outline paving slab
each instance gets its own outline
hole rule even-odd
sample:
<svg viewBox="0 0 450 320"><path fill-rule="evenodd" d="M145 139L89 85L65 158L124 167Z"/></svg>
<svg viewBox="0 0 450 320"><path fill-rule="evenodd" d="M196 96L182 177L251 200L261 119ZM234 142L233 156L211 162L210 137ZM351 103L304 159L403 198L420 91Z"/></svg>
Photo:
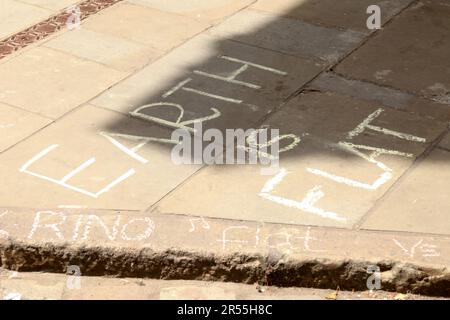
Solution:
<svg viewBox="0 0 450 320"><path fill-rule="evenodd" d="M424 117L435 119L443 122L450 121L450 109L448 105L442 104L395 89L381 86L369 82L351 79L347 79L332 72L327 72L320 75L309 84L307 90L319 90L335 92L345 95L351 96L360 99L376 102L384 106L390 107L399 110L415 113Z"/></svg>
<svg viewBox="0 0 450 320"><path fill-rule="evenodd" d="M333 63L338 61L338 59L358 46L364 37L364 34L351 30L342 31L313 25L294 19L286 18L260 11L247 9L239 12L208 31L212 35L235 40L261 47L297 56L310 57L321 59L328 63Z"/></svg>
<svg viewBox="0 0 450 320"><path fill-rule="evenodd" d="M47 48L36 47L16 57L0 64L0 73L4 76L0 77L0 101L55 119L76 107L84 103L124 77L127 74L90 61Z"/></svg>
<svg viewBox="0 0 450 320"><path fill-rule="evenodd" d="M145 300L149 299L156 300L249 300L323 300L335 293L337 300L397 299L400 295L380 290L374 292L366 291L356 292L303 288L281 288L229 283L181 280L162 280L123 278L122 279L103 277L86 277L82 276L77 278L67 275L33 272L15 272L7 270L0 270L0 287L3 292L0 297L3 299L16 297L22 300L43 299L58 299L71 300L75 299L88 300L101 300L122 299ZM64 291L62 295L57 296L50 294L55 289L42 287L50 281L57 286L63 285ZM409 294L401 296L403 300L427 300L431 298L417 295ZM25 284L30 284L29 288L23 290Z"/></svg>
<svg viewBox="0 0 450 320"><path fill-rule="evenodd" d="M146 7L125 2L121 2L101 12L88 20L84 23L84 27L90 30L124 38L148 45L157 50L168 50L180 44L206 28L210 25L193 19L175 14L168 13Z"/></svg>
<svg viewBox="0 0 450 320"><path fill-rule="evenodd" d="M72 5L74 5L82 1L83 0L20 0L20 2L22 2L34 5L51 10L57 12Z"/></svg>
<svg viewBox="0 0 450 320"><path fill-rule="evenodd" d="M441 142L439 146L448 150L450 150L450 134L447 134Z"/></svg>
<svg viewBox="0 0 450 320"><path fill-rule="evenodd" d="M89 106L84 106L63 119L51 125L0 156L0 166L5 188L0 197L0 201L8 206L45 207L74 206L92 208L144 210L197 170L197 166L177 166L170 161L170 152L173 144L166 143L170 140L170 131L139 120L131 119L118 113ZM119 123L112 132L106 129L110 123ZM167 139L150 147L152 139Z"/></svg>
<svg viewBox="0 0 450 320"><path fill-rule="evenodd" d="M45 43L44 46L62 51L75 56L97 62L118 70L131 72L158 58L161 54L161 52L144 45L113 36L88 30L82 27L63 34Z"/></svg>
<svg viewBox="0 0 450 320"><path fill-rule="evenodd" d="M258 0L251 8L268 12L291 18L299 19L303 21L324 26L342 29L350 29L361 32L367 32L371 31L367 27L366 22L369 15L365 12L370 5L378 5L381 10L381 21L383 25L410 3L413 1L411 0L377 1L369 0L361 0L357 1L351 0L341 0L337 6L334 0L286 0L282 1Z"/></svg>
<svg viewBox="0 0 450 320"><path fill-rule="evenodd" d="M280 154L280 171L273 176L260 175L260 167L256 165L234 166L228 165L205 168L159 203L158 210L164 213L188 214L231 219L242 219L280 223L346 227L351 228L404 172L423 151L446 130L446 124L386 108L376 104L332 93L306 93L292 100L264 123L271 128L280 130L280 135L295 135L302 141L295 143L292 137L285 137L279 148L284 148L289 145L290 150ZM368 129L356 131L369 122L377 128L378 132ZM399 134L389 130L405 133L412 136L399 138Z"/></svg>
<svg viewBox="0 0 450 320"><path fill-rule="evenodd" d="M51 11L31 5L26 4L18 1L10 0L3 0L0 4L0 40L16 33L36 23L49 17L52 13Z"/></svg>
<svg viewBox="0 0 450 320"><path fill-rule="evenodd" d="M273 224L269 223L204 218L197 216L187 216L141 212L70 209L46 210L5 208L1 214L0 251L2 267L20 272L45 270L64 274L69 266L77 266L82 276L111 276L162 279L192 279L210 281L220 281L288 287L315 287L346 290L367 290L368 268L379 270L382 290L441 296L450 296L448 288L450 253L449 237L387 232L381 232ZM200 294L204 290L193 290ZM98 289L90 291L98 293Z"/></svg>
<svg viewBox="0 0 450 320"><path fill-rule="evenodd" d="M162 104L160 111L156 107L138 110L142 113L174 122L177 115L169 113L170 104L178 104L184 111L183 121L214 115L213 119L202 122L203 128L250 128L256 125L260 119L280 105L286 99L323 70L323 65L310 60L290 56L230 41L219 41L214 38L202 35L192 39L165 56L105 92L90 103L127 114L145 105Z"/></svg>
<svg viewBox="0 0 450 320"><path fill-rule="evenodd" d="M167 0L163 1L155 0L127 0L129 2L164 11L178 14L210 23L218 23L226 17L229 16L253 3L256 0L212 0L208 1L196 0L185 0L181 2L177 0Z"/></svg>
<svg viewBox="0 0 450 320"><path fill-rule="evenodd" d="M450 26L450 7L441 1L424 1L418 1L418 4L405 11L384 30L348 57L336 68L337 72L353 78L366 80L429 97L439 102L449 104L450 78L450 64L447 58L450 53L450 45L447 39Z"/></svg>
<svg viewBox="0 0 450 320"><path fill-rule="evenodd" d="M40 129L49 124L51 120L4 104L0 103L0 133L1 137L0 146L0 152L10 147L29 136Z"/></svg>
<svg viewBox="0 0 450 320"><path fill-rule="evenodd" d="M397 185L395 189L386 196L377 208L373 211L365 222L362 227L366 229L390 230L450 235L450 203L449 199L450 181L450 152L445 150L435 149L427 158L416 167Z"/></svg>

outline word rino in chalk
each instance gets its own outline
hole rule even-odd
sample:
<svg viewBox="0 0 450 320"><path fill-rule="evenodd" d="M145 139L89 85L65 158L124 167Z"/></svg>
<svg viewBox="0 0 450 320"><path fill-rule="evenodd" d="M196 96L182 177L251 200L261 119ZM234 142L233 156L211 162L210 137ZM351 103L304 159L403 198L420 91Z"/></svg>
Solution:
<svg viewBox="0 0 450 320"><path fill-rule="evenodd" d="M123 221L124 217L121 215L106 216L109 220L114 222L107 224L102 218L94 214L86 215L67 215L61 212L47 211L40 211L36 213L30 232L27 239L34 239L37 233L45 234L45 238L55 237L61 240L66 240L64 233L71 233L71 241L86 241L90 239L94 226L101 230L105 237L111 241L116 241L121 239L127 241L143 241L149 238L153 233L155 229L155 224L149 217L129 218L128 221ZM77 216L77 218L73 227L73 221L67 221Z"/></svg>

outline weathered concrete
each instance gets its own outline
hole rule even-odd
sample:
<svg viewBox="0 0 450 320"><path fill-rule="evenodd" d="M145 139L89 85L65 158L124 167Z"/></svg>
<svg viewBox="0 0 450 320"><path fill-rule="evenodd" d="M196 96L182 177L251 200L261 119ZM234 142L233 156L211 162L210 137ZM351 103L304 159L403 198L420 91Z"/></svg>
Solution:
<svg viewBox="0 0 450 320"><path fill-rule="evenodd" d="M39 47L29 50L21 55L0 64L0 73L4 76L0 77L0 102L4 102L54 119L59 117L95 96L113 84L125 77L125 73L106 67L100 64L85 60L48 48Z"/></svg>
<svg viewBox="0 0 450 320"><path fill-rule="evenodd" d="M390 230L440 234L450 235L450 203L449 199L450 181L450 152L436 149L424 161L419 163L396 187L393 191L388 194L380 206L373 211L366 222L361 226L364 228L380 230ZM428 186L433 188L425 188L422 186ZM402 201L397 201L400 197ZM395 216L391 212L396 212Z"/></svg>
<svg viewBox="0 0 450 320"><path fill-rule="evenodd" d="M205 117L213 114L212 107L221 114L202 123L204 128L232 129L237 128L251 128L259 124L261 119L276 108L286 99L323 70L323 66L310 60L298 58L230 41L219 41L209 36L201 35L192 39L157 61L112 88L93 100L92 104L128 114L141 106L156 103L178 103L184 110L183 121ZM143 110L147 114L167 120L176 121L177 110L166 108ZM226 79L245 66L245 61L254 65L249 65L234 78L233 82Z"/></svg>
<svg viewBox="0 0 450 320"><path fill-rule="evenodd" d="M178 15L155 10L147 7L135 5L126 2L122 2L105 10L100 14L93 17L84 23L83 27L93 31L99 32L114 36L132 40L144 44L148 45L157 50L168 50L180 44L191 37L207 28L209 24Z"/></svg>
<svg viewBox="0 0 450 320"><path fill-rule="evenodd" d="M3 118L18 125L2 128L0 206L0 264L10 269L66 272L68 265L77 265L85 275L106 275L164 279L199 279L287 286L313 286L321 288L366 289L369 268L380 267L383 290L449 296L450 230L446 219L447 199L432 186L449 189L445 180L448 158L448 125L450 114L446 98L448 74L446 16L448 9L444 1L423 1L400 14L375 35L359 28L366 18L363 2L344 2L334 10L323 11L327 1L296 2L305 11L281 12L278 4L261 1L252 9L241 10L249 1L230 1L222 11L222 0L199 4L189 1L175 7L171 1L156 8L151 0L122 1L84 20L80 30L53 32L46 43L39 42L32 28L21 36L35 40L25 49L6 42L1 49L6 58L0 61L0 98ZM265 125L282 132L281 170L262 176L259 166L212 166L197 172L200 166L176 166L170 159L172 128L201 119L205 128L250 128ZM192 288L186 284L154 291L154 297L179 297ZM193 289L193 297L234 295L222 287ZM35 297L56 297L62 294L59 286L50 292L46 283L37 283ZM410 1L384 2L387 20ZM358 49L340 66L332 65L354 49ZM143 291L131 288L129 297L139 296ZM341 10L351 17L335 19ZM31 281L15 287L26 291ZM41 3L47 8L56 4L50 0ZM24 119L24 125L18 124L16 115ZM222 24L209 27L230 15Z"/></svg>
<svg viewBox="0 0 450 320"><path fill-rule="evenodd" d="M66 53L103 64L121 71L133 71L158 58L163 53L150 47L118 37L92 31L84 28L80 28L63 34L58 37L46 42L43 46L66 52Z"/></svg>
<svg viewBox="0 0 450 320"><path fill-rule="evenodd" d="M246 9L229 18L219 25L209 30L210 33L221 38L229 38L256 46L270 49L289 54L302 57L313 57L321 59L328 63L336 63L338 59L358 46L365 34L350 30L342 31L317 26L293 19L285 18L259 11Z"/></svg>
<svg viewBox="0 0 450 320"><path fill-rule="evenodd" d="M9 206L42 207L57 207L71 206L104 209L145 210L198 169L199 165L178 166L170 161L171 144L167 143L170 139L171 131L123 115L115 112L85 105L63 119L49 126L9 152L0 155L0 171L2 175L3 187L0 197L0 202ZM121 123L112 131L104 130L111 123ZM158 139L165 139L163 143L148 141L147 137ZM130 150L138 145L135 151ZM126 136L116 136L121 133Z"/></svg>
<svg viewBox="0 0 450 320"><path fill-rule="evenodd" d="M0 148L1 152L17 143L21 140L24 139L36 131L49 124L51 120L4 104L0 103L0 136L1 134Z"/></svg>
<svg viewBox="0 0 450 320"><path fill-rule="evenodd" d="M423 0L404 12L383 31L351 55L335 69L339 72L353 78L362 79L429 97L439 102L449 104L450 78L450 63L447 58L450 53L450 44L447 40L450 27L450 8L447 1L431 1Z"/></svg>
<svg viewBox="0 0 450 320"><path fill-rule="evenodd" d="M449 152L450 150L450 134L447 134L440 143L439 146L448 150Z"/></svg>
<svg viewBox="0 0 450 320"><path fill-rule="evenodd" d="M280 129L280 135L292 135L283 139L280 148L290 146L288 150L280 154L280 171L272 176L261 175L259 165L232 166L228 165L205 168L176 190L162 200L158 205L159 211L167 213L189 214L231 219L242 219L280 223L333 226L350 228L362 218L374 204L408 168L447 128L447 124L386 108L376 104L332 93L304 93L292 100L265 122L270 128ZM400 138L390 134L367 129L356 134L353 130L373 115L372 125L420 137L423 141L414 141L409 138ZM370 149L381 154L369 160ZM302 140L295 143L293 135Z"/></svg>
<svg viewBox="0 0 450 320"><path fill-rule="evenodd" d="M285 0L281 1L263 0L258 0L251 8L305 21L310 23L342 29L350 29L361 32L370 32L366 25L366 21L368 17L366 13L367 8L371 5L378 5L381 10L382 26L406 6L412 2L412 0L395 0L391 1L365 0L340 0L337 6L335 0Z"/></svg>
<svg viewBox="0 0 450 320"><path fill-rule="evenodd" d="M42 273L19 273L0 269L0 299L19 299L23 300L38 299L62 299L67 300L71 299L92 300L128 299L139 300L153 299L170 300L265 300L323 300L327 299L342 300L427 300L431 298L412 294L403 295L381 291L373 291L352 292L337 290L312 289L300 288L280 288L228 283L175 280L157 280L125 278L120 279L100 277L76 277L68 275L62 275Z"/></svg>
<svg viewBox="0 0 450 320"><path fill-rule="evenodd" d="M386 232L381 233L259 223L230 221L215 219L202 219L198 217L124 212L118 213L75 211L54 212L43 211L38 214L30 210L11 210L1 217L3 229L0 250L1 263L4 268L20 271L44 271L65 272L68 265L77 265L83 275L111 275L123 277L129 276L162 279L185 279L226 281L281 286L300 286L349 290L365 290L368 266L379 266L381 274L383 290L449 296L449 279L448 266L450 262L449 237L402 235ZM418 248L414 245L419 241L428 247ZM101 220L107 227L102 227Z"/></svg>
<svg viewBox="0 0 450 320"><path fill-rule="evenodd" d="M318 77L308 86L307 90L330 91L369 101L376 102L384 106L390 107L399 110L415 113L427 118L432 118L443 122L450 121L450 109L448 105L435 102L398 90L363 81L347 79L331 72L327 72L322 74Z"/></svg>
<svg viewBox="0 0 450 320"><path fill-rule="evenodd" d="M198 20L216 24L218 23L228 16L246 7L257 0L210 0L206 1L190 0L184 0L180 2L179 0L166 0L162 1L158 0L128 0L129 2L168 12L190 17Z"/></svg>
<svg viewBox="0 0 450 320"><path fill-rule="evenodd" d="M37 7L13 0L3 0L0 6L0 40L7 37L32 25L50 16L52 13L51 11L46 9Z"/></svg>

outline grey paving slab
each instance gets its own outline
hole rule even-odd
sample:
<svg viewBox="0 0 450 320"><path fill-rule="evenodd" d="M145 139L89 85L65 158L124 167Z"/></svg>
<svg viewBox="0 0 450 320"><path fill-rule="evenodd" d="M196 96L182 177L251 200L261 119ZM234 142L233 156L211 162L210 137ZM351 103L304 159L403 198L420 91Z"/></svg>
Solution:
<svg viewBox="0 0 450 320"><path fill-rule="evenodd" d="M293 19L286 18L260 11L246 9L238 13L227 19L219 25L207 31L213 35L232 39L253 45L289 54L297 56L310 57L321 59L328 63L333 63L348 52L357 47L360 42L364 37L364 34L350 30L343 31L317 26Z"/></svg>
<svg viewBox="0 0 450 320"><path fill-rule="evenodd" d="M279 148L289 148L285 153L281 153L280 170L272 176L261 175L259 165L233 166L214 166L203 169L192 178L161 201L157 207L158 212L197 215L220 218L253 220L278 223L351 227L358 221L405 171L412 163L446 128L446 124L383 107L378 104L330 93L306 93L292 100L265 123L271 128L280 129L280 135L292 135L284 138ZM302 140L295 142L293 135ZM362 129L366 125L373 126Z"/></svg>
<svg viewBox="0 0 450 320"><path fill-rule="evenodd" d="M450 134L447 134L442 141L441 140L440 146L447 149L448 150L450 150Z"/></svg>
<svg viewBox="0 0 450 320"><path fill-rule="evenodd" d="M133 71L158 58L163 53L144 45L113 36L88 30L82 27L65 33L45 43L44 46L62 51L68 54L94 61L122 71Z"/></svg>
<svg viewBox="0 0 450 320"><path fill-rule="evenodd" d="M157 50L168 50L180 44L191 37L207 28L209 24L175 14L152 9L148 7L132 4L125 1L111 7L92 17L84 22L84 27L90 30L124 38L148 45Z"/></svg>
<svg viewBox="0 0 450 320"><path fill-rule="evenodd" d="M71 300L75 299L88 300L107 300L120 299L131 300L164 299L173 300L233 300L237 299L254 300L323 300L335 294L337 300L396 299L401 296L403 300L427 300L432 298L411 294L401 295L384 291L372 292L367 291L359 292L341 291L322 289L300 288L281 288L269 286L260 286L253 284L245 284L184 280L164 280L150 279L95 277L88 277L82 276L78 278L68 275L33 272L17 272L6 270L0 270L0 280L7 285L0 286L1 299L17 297L22 300L37 299L58 299ZM49 283L58 288L63 287L63 293L56 295L52 294L55 288L42 286Z"/></svg>
<svg viewBox="0 0 450 320"><path fill-rule="evenodd" d="M258 0L251 8L269 12L283 16L302 20L306 22L342 29L350 29L362 32L367 32L371 31L367 27L366 22L369 15L365 12L370 5L378 5L381 10L381 22L384 24L405 7L413 1L411 0L378 1L368 0L340 0L337 6L335 0L310 0L306 1L300 0L285 0L281 1L263 0Z"/></svg>
<svg viewBox="0 0 450 320"><path fill-rule="evenodd" d="M226 17L253 3L255 0L211 0L207 1L189 0L180 1L178 0L167 0L163 1L155 0L127 0L129 2L168 12L174 13L211 23L217 23Z"/></svg>
<svg viewBox="0 0 450 320"><path fill-rule="evenodd" d="M20 0L20 2L31 4L57 12L72 5L74 5L82 1L78 0Z"/></svg>
<svg viewBox="0 0 450 320"><path fill-rule="evenodd" d="M310 89L336 92L342 94L365 100L376 102L395 109L416 113L425 117L433 118L439 121L450 121L450 108L448 105L435 102L395 89L384 87L368 82L344 78L332 72L328 72L320 75L309 85Z"/></svg>
<svg viewBox="0 0 450 320"><path fill-rule="evenodd" d="M76 107L86 102L126 76L126 73L106 67L100 64L73 56L56 50L42 47L35 47L14 58L8 60L0 65L0 72L3 76L0 80L0 101L55 119Z"/></svg>
<svg viewBox="0 0 450 320"><path fill-rule="evenodd" d="M16 33L28 27L49 17L52 13L52 11L17 1L11 0L2 0L0 4L0 40Z"/></svg>
<svg viewBox="0 0 450 320"><path fill-rule="evenodd" d="M362 227L366 229L389 230L450 235L450 203L449 199L450 181L450 152L442 150L436 149L408 175L407 175L391 193L385 197L379 206L370 215Z"/></svg>
<svg viewBox="0 0 450 320"><path fill-rule="evenodd" d="M63 119L51 125L0 156L0 170L4 187L0 197L0 203L6 206L21 206L37 208L61 208L68 207L143 210L159 199L198 169L196 165L178 166L171 162L170 153L173 144L167 143L170 138L170 131L139 120L131 119L118 113L89 106L84 106ZM116 124L114 132L107 127L112 123ZM162 142L152 142L151 139L167 139Z"/></svg>
<svg viewBox="0 0 450 320"><path fill-rule="evenodd" d="M29 136L43 127L49 124L51 120L4 104L0 103L0 134L1 138L0 143L0 151L3 151Z"/></svg>
<svg viewBox="0 0 450 320"><path fill-rule="evenodd" d="M449 74L450 64L447 58L450 53L450 46L447 40L450 24L450 7L441 1L419 1L418 4L405 11L383 31L345 59L337 68L337 72L358 79L362 79L403 90L427 96L439 102L449 104L450 80Z"/></svg>
<svg viewBox="0 0 450 320"><path fill-rule="evenodd" d="M211 119L203 122L204 128L251 128L264 116L278 106L288 97L323 70L323 66L310 60L298 58L230 41L219 41L214 38L202 35L191 40L96 98L90 103L106 108L126 113L136 111L174 122L176 117L175 109L168 104L178 104L184 111L183 121L204 117L215 116ZM152 107L137 110L142 106L161 103L161 108Z"/></svg>

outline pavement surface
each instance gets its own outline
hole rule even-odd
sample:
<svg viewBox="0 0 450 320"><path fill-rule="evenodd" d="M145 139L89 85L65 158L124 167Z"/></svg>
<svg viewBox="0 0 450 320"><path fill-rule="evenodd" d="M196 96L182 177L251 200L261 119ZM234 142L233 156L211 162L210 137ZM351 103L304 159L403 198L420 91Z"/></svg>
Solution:
<svg viewBox="0 0 450 320"><path fill-rule="evenodd" d="M249 285L233 283L227 283L183 280L161 280L128 278L90 277L42 273L36 272L22 273L0 269L0 297L4 300L135 300L268 300L428 300L432 299L445 300L449 299L438 297L430 297L411 294L401 294L383 291L370 291L352 292L348 291L306 288L280 288L271 286Z"/></svg>
<svg viewBox="0 0 450 320"><path fill-rule="evenodd" d="M0 266L12 270L66 272L69 266L77 265L82 275L225 281L286 287L310 287L349 290L366 290L367 280L377 269L383 290L450 297L450 66L449 57L450 3L446 0L344 0L337 5L332 0L215 0L211 1L111 0L2 0L0 7L0 163ZM177 165L171 159L173 128L193 128L193 123L201 123L204 129L236 129L271 128L280 130L280 167L269 175L262 165ZM370 4L381 7L381 29L369 30L366 24Z"/></svg>

